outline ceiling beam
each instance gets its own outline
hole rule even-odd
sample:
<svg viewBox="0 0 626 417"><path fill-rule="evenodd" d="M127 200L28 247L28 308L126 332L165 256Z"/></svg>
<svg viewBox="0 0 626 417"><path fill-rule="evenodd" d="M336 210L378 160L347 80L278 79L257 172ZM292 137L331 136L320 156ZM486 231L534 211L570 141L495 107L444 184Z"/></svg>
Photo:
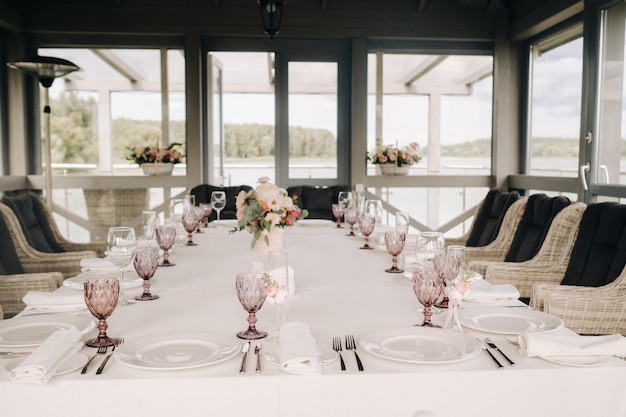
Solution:
<svg viewBox="0 0 626 417"><path fill-rule="evenodd" d="M145 78L140 74L133 68L128 65L121 59L111 50L94 49L90 49L91 53L92 52L129 81L134 82L142 81Z"/></svg>
<svg viewBox="0 0 626 417"><path fill-rule="evenodd" d="M440 55L436 56L430 56L425 59L418 65L412 70L405 75L399 78L397 82L400 84L409 85L413 84L413 83L433 69L446 59L448 58L448 55Z"/></svg>
<svg viewBox="0 0 626 417"><path fill-rule="evenodd" d="M455 83L470 86L484 79L493 74L493 66L491 63L485 65L482 67L477 69L473 72L468 74L461 78L455 81Z"/></svg>
<svg viewBox="0 0 626 417"><path fill-rule="evenodd" d="M584 1L580 0L553 0L542 4L534 9L530 12L511 22L510 29L510 37L512 41L517 42L522 41L572 17L584 10Z"/></svg>

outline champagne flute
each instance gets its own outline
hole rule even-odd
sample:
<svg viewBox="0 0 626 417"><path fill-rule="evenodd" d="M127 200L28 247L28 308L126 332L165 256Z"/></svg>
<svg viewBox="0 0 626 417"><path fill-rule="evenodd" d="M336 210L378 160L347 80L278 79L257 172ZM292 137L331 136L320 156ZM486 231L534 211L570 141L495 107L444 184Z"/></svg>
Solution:
<svg viewBox="0 0 626 417"><path fill-rule="evenodd" d="M169 261L169 251L174 244L176 236L176 226L170 224L165 225L161 225L156 228L156 238L160 248L163 250L163 261L157 266L168 267L176 265Z"/></svg>
<svg viewBox="0 0 626 417"><path fill-rule="evenodd" d="M156 225L156 211L142 211L142 226L143 236L147 241L149 247L151 244L151 242L154 238L155 231Z"/></svg>
<svg viewBox="0 0 626 417"><path fill-rule="evenodd" d="M211 195L211 205L213 209L217 212L216 227L219 228L221 227L220 222L220 214L221 210L225 207L226 203L226 195L224 191L213 191Z"/></svg>
<svg viewBox="0 0 626 417"><path fill-rule="evenodd" d="M122 306L129 305L135 303L135 299L126 299L124 292L124 278L125 268L131 264L137 244L134 227L113 227L108 230L107 239L107 257L111 263L119 268L120 272L120 287L118 304Z"/></svg>
<svg viewBox="0 0 626 417"><path fill-rule="evenodd" d="M139 301L146 301L158 299L158 295L151 294L149 281L153 276L157 269L159 260L159 249L152 247L145 247L137 249L133 263L134 269L143 280L143 294L139 296L135 296L135 299Z"/></svg>
<svg viewBox="0 0 626 417"><path fill-rule="evenodd" d="M92 347L111 346L116 345L119 339L109 337L106 332L108 325L105 320L113 313L117 305L120 292L120 284L117 279L99 278L98 279L86 280L83 285L85 303L90 312L99 320L98 329L99 333L97 337L89 340L85 342L86 346Z"/></svg>
<svg viewBox="0 0 626 417"><path fill-rule="evenodd" d="M457 245L452 245L447 248L447 252L443 250L437 253L433 261L435 268L439 274L443 281L444 289L444 297L435 307L444 309L449 307L449 300L445 288L451 286L454 279L456 279L460 270L461 266L465 259L465 246Z"/></svg>
<svg viewBox="0 0 626 417"><path fill-rule="evenodd" d="M401 233L408 234L410 223L410 218L409 213L405 212L397 211L395 217L395 228L397 232Z"/></svg>
<svg viewBox="0 0 626 417"><path fill-rule="evenodd" d="M374 217L377 224L382 224L383 208L381 200L367 200L365 204L366 204L364 214L368 214L373 217Z"/></svg>
<svg viewBox="0 0 626 417"><path fill-rule="evenodd" d="M248 318L248 329L237 333L237 337L248 340L260 339L267 336L267 332L256 330L256 324L257 320L256 313L262 306L266 298L265 283L265 276L261 273L243 273L236 276L236 290L237 296L244 309L249 313Z"/></svg>

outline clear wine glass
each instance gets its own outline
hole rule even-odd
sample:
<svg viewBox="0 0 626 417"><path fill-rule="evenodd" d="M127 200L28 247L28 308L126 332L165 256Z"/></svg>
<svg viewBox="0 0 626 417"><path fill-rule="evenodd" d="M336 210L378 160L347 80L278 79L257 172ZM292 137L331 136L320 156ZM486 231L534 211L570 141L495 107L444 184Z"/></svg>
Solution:
<svg viewBox="0 0 626 417"><path fill-rule="evenodd" d="M186 199L171 199L169 206L169 219L176 224L180 224L182 221L182 215L187 209L187 204L189 203L184 200Z"/></svg>
<svg viewBox="0 0 626 417"><path fill-rule="evenodd" d="M396 231L401 233L408 234L410 224L410 220L409 213L405 212L397 211L395 217L395 227Z"/></svg>
<svg viewBox="0 0 626 417"><path fill-rule="evenodd" d="M147 241L149 246L151 245L151 241L155 238L154 237L156 226L156 211L142 211L142 228L143 236Z"/></svg>
<svg viewBox="0 0 626 417"><path fill-rule="evenodd" d="M159 249L152 247L145 247L143 248L138 248L133 259L133 265L136 272L143 280L143 294L139 296L135 296L135 299L139 301L146 301L158 299L158 295L151 294L149 281L153 276L157 269L159 260Z"/></svg>
<svg viewBox="0 0 626 417"><path fill-rule="evenodd" d="M187 241L186 246L195 246L198 244L193 241L193 233L195 229L196 231L197 225L197 221L195 213L192 211L188 211L183 213L182 219L182 223L184 228L187 233Z"/></svg>
<svg viewBox="0 0 626 417"><path fill-rule="evenodd" d="M203 226L204 228L208 228L209 220L209 218L212 213L213 209L211 205L207 203L203 203L199 206L203 209L204 213L203 222Z"/></svg>
<svg viewBox="0 0 626 417"><path fill-rule="evenodd" d="M388 252L392 257L392 266L386 269L385 272L392 273L402 273L405 271L398 267L398 256L403 250L405 243L406 238L406 234L401 232L393 231L387 231L384 236L385 246Z"/></svg>
<svg viewBox="0 0 626 417"><path fill-rule="evenodd" d="M116 345L119 339L109 337L106 332L108 325L105 320L113 313L117 305L120 291L120 284L118 280L113 278L98 278L100 279L86 280L84 283L84 297L86 305L90 312L99 320L98 329L99 333L97 337L89 340L84 343L89 347L111 346Z"/></svg>
<svg viewBox="0 0 626 417"><path fill-rule="evenodd" d="M226 204L226 195L224 191L213 191L211 195L211 205L213 209L217 212L216 227L221 227L220 222L220 213Z"/></svg>
<svg viewBox="0 0 626 417"><path fill-rule="evenodd" d="M135 303L135 299L126 299L124 292L124 278L125 268L131 264L137 245L136 237L134 228L130 227L113 227L108 229L107 240L107 257L111 263L119 268L120 274L120 287L118 304L123 306Z"/></svg>
<svg viewBox="0 0 626 417"><path fill-rule="evenodd" d="M441 295L444 288L443 281L437 271L431 266L421 266L414 271L413 276L413 289L419 301L423 306L424 321L416 326L429 327L441 327L431 322L432 313L431 308L437 301Z"/></svg>
<svg viewBox="0 0 626 417"><path fill-rule="evenodd" d="M445 238L441 232L420 232L416 244L415 256L417 264L431 264L436 253L445 249Z"/></svg>
<svg viewBox="0 0 626 417"><path fill-rule="evenodd" d="M332 206L332 210L333 214L336 219L336 227L338 228L342 228L341 219L343 216L344 212L344 208L342 204L337 203L333 203Z"/></svg>
<svg viewBox="0 0 626 417"><path fill-rule="evenodd" d="M338 194L338 204L342 205L344 209L345 209L351 206L352 198L352 193L349 191L340 191Z"/></svg>
<svg viewBox="0 0 626 417"><path fill-rule="evenodd" d="M344 219L346 223L350 225L350 232L346 235L349 236L357 236L354 232L354 225L357 223L358 219L358 209L355 207L348 207L344 212Z"/></svg>
<svg viewBox="0 0 626 417"><path fill-rule="evenodd" d="M359 249L366 249L370 250L375 248L369 245L369 237L373 231L375 226L376 219L369 215L364 215L358 219L359 230L364 237L364 245Z"/></svg>
<svg viewBox="0 0 626 417"><path fill-rule="evenodd" d="M445 291L445 287L450 286L452 282L458 275L461 265L465 258L465 247L460 245L452 245L447 248L447 251L443 250L437 252L433 260L433 264L442 279L444 287L444 296L442 300L435 305L435 307L445 309L449 307L449 300Z"/></svg>
<svg viewBox="0 0 626 417"><path fill-rule="evenodd" d="M382 224L383 212L383 208L381 200L366 200L364 214L368 214L375 218L377 224Z"/></svg>
<svg viewBox="0 0 626 417"><path fill-rule="evenodd" d="M244 309L249 313L248 320L248 329L237 333L237 337L248 340L260 339L267 336L267 332L256 330L256 324L257 320L256 313L262 306L266 298L265 285L265 277L263 273L243 273L236 276L236 290L237 296Z"/></svg>
<svg viewBox="0 0 626 417"><path fill-rule="evenodd" d="M156 236L157 242L159 246L163 251L163 261L157 266L167 267L176 265L169 261L169 251L174 244L176 236L176 226L169 224L165 225L161 225L156 228Z"/></svg>

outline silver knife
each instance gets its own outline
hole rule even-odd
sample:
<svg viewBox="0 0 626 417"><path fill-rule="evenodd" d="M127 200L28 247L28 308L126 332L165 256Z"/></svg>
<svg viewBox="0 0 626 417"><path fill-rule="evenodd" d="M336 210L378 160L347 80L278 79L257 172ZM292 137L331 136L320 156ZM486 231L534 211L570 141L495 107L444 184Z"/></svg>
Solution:
<svg viewBox="0 0 626 417"><path fill-rule="evenodd" d="M503 352L488 338L486 338L485 341L489 346L491 348L496 350L508 361L511 366L515 366L515 363Z"/></svg>
<svg viewBox="0 0 626 417"><path fill-rule="evenodd" d="M255 348L254 353L256 356L256 372L259 373L261 372L260 353L261 347L261 343L258 343Z"/></svg>
<svg viewBox="0 0 626 417"><path fill-rule="evenodd" d="M244 373L246 370L247 355L250 347L250 341L248 341L248 342L244 344L241 351L243 355L239 371L240 373Z"/></svg>

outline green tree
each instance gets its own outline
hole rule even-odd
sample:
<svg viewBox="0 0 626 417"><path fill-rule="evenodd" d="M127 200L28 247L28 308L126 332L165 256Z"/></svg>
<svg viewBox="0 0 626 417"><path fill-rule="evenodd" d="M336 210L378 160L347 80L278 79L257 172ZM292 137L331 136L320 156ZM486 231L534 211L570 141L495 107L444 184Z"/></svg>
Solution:
<svg viewBox="0 0 626 417"><path fill-rule="evenodd" d="M65 92L58 99L51 101L51 144L52 162L59 163L98 163L98 141L96 127L97 102L93 99L81 97L73 92Z"/></svg>

